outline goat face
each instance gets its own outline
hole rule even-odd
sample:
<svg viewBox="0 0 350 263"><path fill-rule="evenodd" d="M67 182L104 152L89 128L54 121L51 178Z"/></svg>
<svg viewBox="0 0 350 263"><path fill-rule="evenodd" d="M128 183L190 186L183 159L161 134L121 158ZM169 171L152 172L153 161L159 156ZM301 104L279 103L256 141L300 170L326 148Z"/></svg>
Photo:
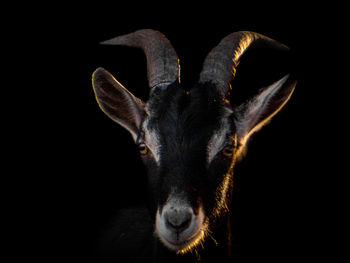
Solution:
<svg viewBox="0 0 350 263"><path fill-rule="evenodd" d="M149 86L151 90L147 104L135 97L105 70L100 68L95 71L93 77L93 85L97 100L102 110L113 120L129 131L139 149L149 175L150 210L155 220L155 233L166 247L178 253L185 253L204 241L208 233L213 231L219 217L228 211L233 179L233 169L236 159L241 153L249 136L280 110L290 97L297 83L289 74L264 89L249 101L235 108L231 107L227 99L227 93L233 70L238 64L240 57L251 47L262 45L286 51L287 47L271 39L253 32L237 32L226 37L207 55L199 81L190 91L185 91L181 86L179 78L179 66L177 56L169 41L157 31L149 30L141 30L136 32L109 40L105 44L127 45L142 48L147 56Z"/></svg>
<svg viewBox="0 0 350 263"><path fill-rule="evenodd" d="M156 209L156 233L162 242L171 249L182 252L198 242L203 236L207 229L210 215L218 215L225 202L224 198L232 176L226 176L230 170L235 151L234 128L231 110L212 88L198 85L187 94L177 85L169 85L166 91L151 95L160 98L150 97L157 101L156 105L151 104L147 105L147 114L142 126L142 132L143 136L139 138L139 142L150 150L142 156L146 163L153 162L152 167L156 167L150 174L150 184L153 190L152 194Z"/></svg>

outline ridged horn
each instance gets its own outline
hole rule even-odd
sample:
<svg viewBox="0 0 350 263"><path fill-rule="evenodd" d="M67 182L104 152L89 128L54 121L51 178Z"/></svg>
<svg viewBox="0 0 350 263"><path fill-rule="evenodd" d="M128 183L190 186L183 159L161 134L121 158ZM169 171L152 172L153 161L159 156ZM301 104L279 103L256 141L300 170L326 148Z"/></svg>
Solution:
<svg viewBox="0 0 350 263"><path fill-rule="evenodd" d="M177 55L169 40L160 32L150 29L143 29L132 33L116 37L106 41L101 42L101 44L110 45L122 45L140 48L144 51L147 59L147 72L149 87L152 88L160 84L169 84L179 80L179 75L180 73L178 56Z"/></svg>
<svg viewBox="0 0 350 263"><path fill-rule="evenodd" d="M219 92L226 93L230 82L233 78L240 59L245 52L250 49L263 47L275 49L277 50L288 51L288 47L272 39L258 33L247 31L238 31L230 34L221 40L217 46L211 50L204 61L202 70L200 74L199 82L202 83L210 82L216 85L219 91Z"/></svg>

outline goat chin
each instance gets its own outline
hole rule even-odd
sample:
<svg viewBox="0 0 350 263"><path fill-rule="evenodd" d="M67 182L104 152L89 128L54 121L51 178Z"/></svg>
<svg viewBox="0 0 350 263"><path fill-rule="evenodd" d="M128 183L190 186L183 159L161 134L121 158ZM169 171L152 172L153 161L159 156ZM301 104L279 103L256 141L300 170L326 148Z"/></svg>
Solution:
<svg viewBox="0 0 350 263"><path fill-rule="evenodd" d="M184 254L190 251L200 244L204 241L205 234L205 230L199 230L189 239L181 243L176 244L169 241L165 238L162 236L158 234L158 236L163 245L169 249L176 252L178 254Z"/></svg>

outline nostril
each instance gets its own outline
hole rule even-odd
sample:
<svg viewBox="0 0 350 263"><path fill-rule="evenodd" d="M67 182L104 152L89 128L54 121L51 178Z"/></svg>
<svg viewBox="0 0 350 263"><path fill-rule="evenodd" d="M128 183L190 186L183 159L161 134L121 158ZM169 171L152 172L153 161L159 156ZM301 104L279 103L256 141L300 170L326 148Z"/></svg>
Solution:
<svg viewBox="0 0 350 263"><path fill-rule="evenodd" d="M187 228L190 223L191 219L190 217L186 218L185 218L182 220L177 220L176 217L170 217L166 219L168 223L172 228L179 230L179 229L183 229Z"/></svg>
<svg viewBox="0 0 350 263"><path fill-rule="evenodd" d="M191 221L191 217L189 217L186 219L179 225L178 226L179 229L184 229L188 228L188 225L189 227Z"/></svg>
<svg viewBox="0 0 350 263"><path fill-rule="evenodd" d="M177 232L181 232L188 228L190 224L192 216L192 215L189 211L185 210L180 210L172 209L174 210L167 211L165 214L165 219L167 227L177 231Z"/></svg>

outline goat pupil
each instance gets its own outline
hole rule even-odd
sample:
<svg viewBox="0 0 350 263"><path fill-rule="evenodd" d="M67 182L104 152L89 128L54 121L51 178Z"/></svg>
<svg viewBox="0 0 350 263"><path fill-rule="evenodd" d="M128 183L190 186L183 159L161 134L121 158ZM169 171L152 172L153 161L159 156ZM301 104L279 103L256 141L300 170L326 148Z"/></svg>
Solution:
<svg viewBox="0 0 350 263"><path fill-rule="evenodd" d="M227 156L232 156L233 154L233 148L231 147L225 147L223 151L223 154Z"/></svg>
<svg viewBox="0 0 350 263"><path fill-rule="evenodd" d="M139 144L138 147L141 154L146 154L147 152L147 148L145 144Z"/></svg>

